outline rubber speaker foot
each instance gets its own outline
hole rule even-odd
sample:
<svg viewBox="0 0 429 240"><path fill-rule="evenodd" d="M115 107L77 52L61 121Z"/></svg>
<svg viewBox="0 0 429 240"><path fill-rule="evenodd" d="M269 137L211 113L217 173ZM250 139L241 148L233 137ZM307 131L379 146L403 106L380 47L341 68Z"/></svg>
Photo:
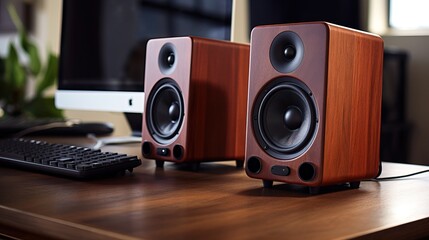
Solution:
<svg viewBox="0 0 429 240"><path fill-rule="evenodd" d="M164 161L160 160L156 160L156 167L161 168L165 167L164 166Z"/></svg>
<svg viewBox="0 0 429 240"><path fill-rule="evenodd" d="M273 186L273 181L269 180L263 180L263 187L266 188L272 188Z"/></svg>

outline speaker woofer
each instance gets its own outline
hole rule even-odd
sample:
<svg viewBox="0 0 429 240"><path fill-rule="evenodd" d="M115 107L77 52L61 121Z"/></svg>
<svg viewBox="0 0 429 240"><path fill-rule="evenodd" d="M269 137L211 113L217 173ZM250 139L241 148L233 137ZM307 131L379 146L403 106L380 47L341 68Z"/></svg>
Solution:
<svg viewBox="0 0 429 240"><path fill-rule="evenodd" d="M146 118L149 131L152 136L158 143L167 144L174 140L181 127L184 113L184 107L182 95L176 83L171 79L163 79L155 85L149 96L146 111Z"/></svg>
<svg viewBox="0 0 429 240"><path fill-rule="evenodd" d="M310 146L315 134L317 127L318 119L314 100L311 92L305 84L298 80L288 77L282 77L273 81L264 88L259 95L255 103L252 114L253 120L253 127L257 140L260 145L267 153L276 158L283 159L291 159L300 155Z"/></svg>
<svg viewBox="0 0 429 240"><path fill-rule="evenodd" d="M304 54L304 46L302 41L299 36L295 33L290 31L286 31L279 34L273 39L270 49L269 55L271 63L276 70L282 73L289 73L297 69L301 62L303 58Z"/></svg>

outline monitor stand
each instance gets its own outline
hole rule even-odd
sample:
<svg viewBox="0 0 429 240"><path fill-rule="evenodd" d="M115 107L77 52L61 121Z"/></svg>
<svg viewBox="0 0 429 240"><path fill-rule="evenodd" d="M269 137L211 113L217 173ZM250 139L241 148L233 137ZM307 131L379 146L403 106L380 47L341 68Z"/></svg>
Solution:
<svg viewBox="0 0 429 240"><path fill-rule="evenodd" d="M95 136L91 136L91 138L93 138L98 142L91 148L96 149L100 149L102 146L109 145L125 144L132 143L141 143L142 141L142 120L143 114L141 113L124 113L128 123L131 129L131 136L116 137L96 138Z"/></svg>
<svg viewBox="0 0 429 240"><path fill-rule="evenodd" d="M141 138L142 134L142 118L143 114L141 113L125 113L125 116L132 131L132 136Z"/></svg>

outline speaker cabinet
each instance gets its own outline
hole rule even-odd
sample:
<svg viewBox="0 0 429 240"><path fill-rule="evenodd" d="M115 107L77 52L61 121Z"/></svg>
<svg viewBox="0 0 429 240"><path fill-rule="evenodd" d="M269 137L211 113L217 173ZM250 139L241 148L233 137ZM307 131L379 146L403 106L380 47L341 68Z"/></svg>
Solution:
<svg viewBox="0 0 429 240"><path fill-rule="evenodd" d="M270 187L276 181L308 186L317 188L326 185L347 184L353 188L358 188L361 180L375 177L379 171L379 150L381 111L383 40L375 35L323 22L308 23L262 26L254 28L251 35L251 50L248 101L247 138L246 146L245 169L249 177L262 179L265 187Z"/></svg>
<svg viewBox="0 0 429 240"><path fill-rule="evenodd" d="M250 48L248 44L243 44L193 37L180 37L178 38L167 38L150 40L147 45L147 52L145 82L145 115L143 122L142 139L143 137L142 152L145 158L157 160L157 167L162 166L165 160L178 163L191 162L199 166L199 162L227 160L236 160L238 166L243 166L244 162L248 81Z"/></svg>

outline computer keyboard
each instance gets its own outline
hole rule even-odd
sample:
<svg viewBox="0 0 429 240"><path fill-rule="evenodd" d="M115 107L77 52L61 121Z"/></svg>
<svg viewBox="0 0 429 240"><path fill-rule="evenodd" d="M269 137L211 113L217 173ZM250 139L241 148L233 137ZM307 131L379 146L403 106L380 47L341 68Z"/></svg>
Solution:
<svg viewBox="0 0 429 240"><path fill-rule="evenodd" d="M127 170L131 172L133 169L141 164L141 160L136 156L131 156L124 154L109 152L103 152L99 150L93 150L89 148L60 144L53 144L42 141L21 139L0 139L0 164L15 167L25 168L25 169L63 176L79 178L94 178L109 175L114 175L118 173L123 173Z"/></svg>

